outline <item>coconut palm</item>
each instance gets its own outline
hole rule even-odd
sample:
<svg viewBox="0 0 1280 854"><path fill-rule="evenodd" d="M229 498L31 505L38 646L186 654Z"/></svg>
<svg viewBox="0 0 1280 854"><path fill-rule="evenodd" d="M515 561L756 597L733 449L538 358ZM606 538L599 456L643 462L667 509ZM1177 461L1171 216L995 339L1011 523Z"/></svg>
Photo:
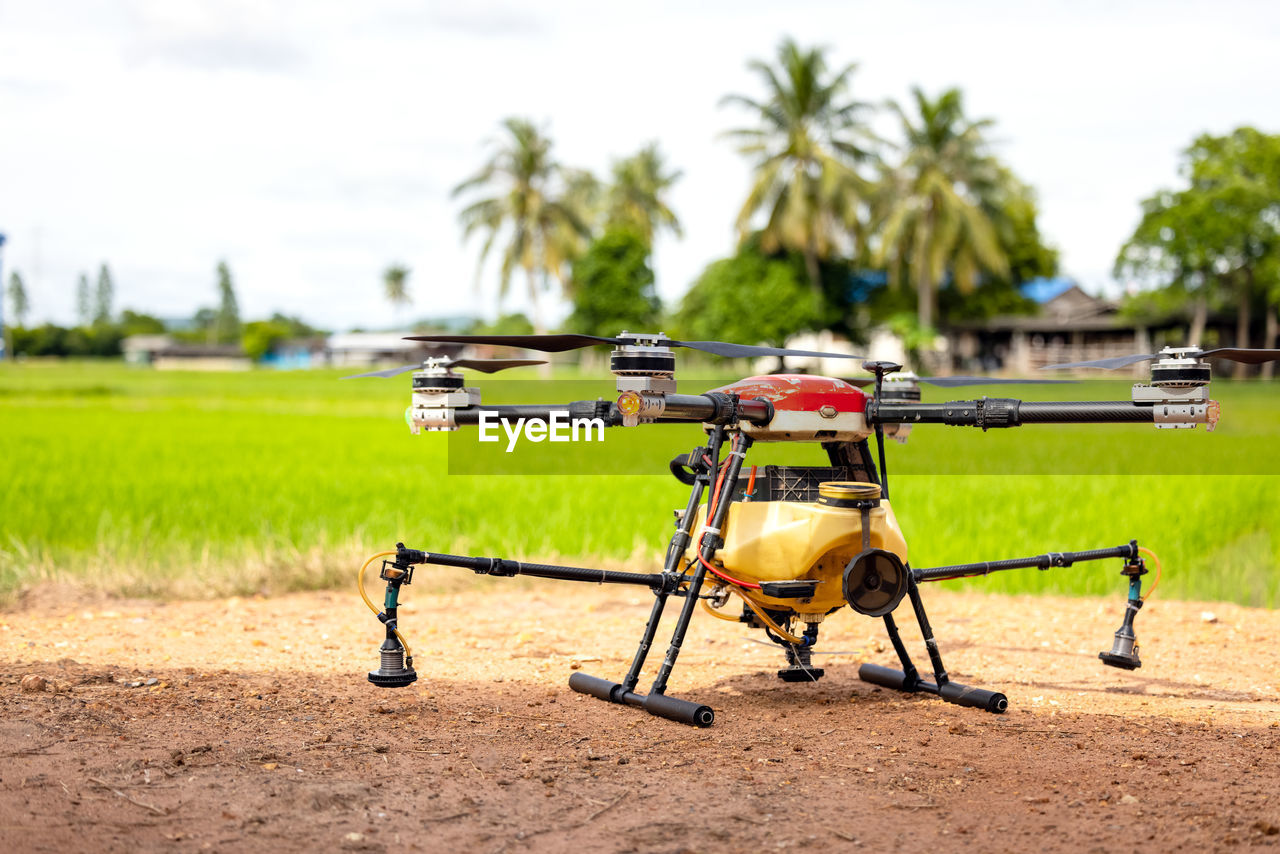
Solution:
<svg viewBox="0 0 1280 854"><path fill-rule="evenodd" d="M880 190L878 209L878 243L873 262L887 265L891 283L900 285L904 271L908 271L918 295L918 324L923 331L933 327L936 316L936 290L948 272L962 291L972 290L981 269L1004 276L1008 266L991 219L988 199L996 193L1004 171L988 151L984 134L991 120L971 121L964 116L961 92L953 87L931 101L918 87L913 87L913 102L918 118L914 119L897 103L889 102L901 122L906 145L901 165L885 174Z"/></svg>
<svg viewBox="0 0 1280 854"><path fill-rule="evenodd" d="M560 205L574 217L580 227L557 229L551 237L556 243L554 255L564 258L570 263L580 257L587 251L592 237L602 217L604 189L599 180L590 170L562 166L561 171L562 191L560 195ZM560 277L561 285L566 281Z"/></svg>
<svg viewBox="0 0 1280 854"><path fill-rule="evenodd" d="M478 231L486 233L480 256L480 269L497 241L504 241L500 271L500 298L507 294L513 273L519 267L526 275L533 326L538 333L545 331L539 304L539 294L553 277L564 287L567 267L579 242L573 236L587 233L585 223L564 199L564 171L551 155L552 142L527 119L509 118L503 121L504 138L496 142L490 160L475 174L453 189L453 196L478 193L486 194L463 209L459 215L466 239Z"/></svg>
<svg viewBox="0 0 1280 854"><path fill-rule="evenodd" d="M779 45L775 66L756 59L747 66L762 79L767 94L759 99L744 95L728 95L721 103L744 106L756 116L757 126L729 131L728 135L737 141L739 152L753 159L755 172L752 187L736 221L740 242L748 237L757 214L763 211L767 217L761 236L765 252L787 249L802 252L810 282L815 291L820 288L819 262L832 254L850 234L859 238L858 216L869 187L856 171L856 165L870 160L875 138L860 116L868 105L846 98L855 64L830 72L824 48L802 49L790 38Z"/></svg>
<svg viewBox="0 0 1280 854"><path fill-rule="evenodd" d="M386 269L383 274L384 293L386 298L394 308L399 309L409 305L412 301L407 288L407 280L411 271L406 266L399 264L393 264Z"/></svg>
<svg viewBox="0 0 1280 854"><path fill-rule="evenodd" d="M612 170L612 182L606 192L605 213L607 225L630 227L642 238L647 246L652 247L655 235L661 229L668 229L678 237L683 237L681 224L667 201L669 191L682 174L681 170L668 171L656 142L651 142L631 157L615 161Z"/></svg>

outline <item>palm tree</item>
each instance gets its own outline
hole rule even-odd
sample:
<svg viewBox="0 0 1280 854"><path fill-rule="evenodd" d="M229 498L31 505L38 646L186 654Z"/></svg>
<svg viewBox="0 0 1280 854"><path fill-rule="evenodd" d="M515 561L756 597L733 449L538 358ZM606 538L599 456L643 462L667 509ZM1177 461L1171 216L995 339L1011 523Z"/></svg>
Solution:
<svg viewBox="0 0 1280 854"><path fill-rule="evenodd" d="M580 243L574 236L587 233L581 216L564 199L565 171L551 156L552 142L528 120L510 117L501 124L507 136L496 144L489 161L475 174L453 189L454 196L480 191L487 195L466 206L459 215L466 239L479 230L487 233L480 255L480 270L494 245L501 238L505 241L500 269L500 297L507 295L512 274L518 267L526 273L532 319L536 332L545 331L537 297L552 276L564 287L567 266Z"/></svg>
<svg viewBox="0 0 1280 854"><path fill-rule="evenodd" d="M831 255L848 234L860 238L859 213L869 187L854 168L870 159L875 137L859 116L868 105L845 98L855 65L851 64L833 73L828 70L824 48L802 49L790 38L779 45L776 67L756 59L747 65L763 79L767 95L762 100L743 95L728 95L721 103L747 107L758 118L758 126L729 131L728 135L738 141L738 151L754 160L755 174L751 190L736 220L740 243L748 237L755 215L764 210L768 218L762 233L762 248L767 252L788 249L802 252L810 282L816 292L820 287L819 261Z"/></svg>
<svg viewBox="0 0 1280 854"><path fill-rule="evenodd" d="M586 251L602 217L604 189L599 180L590 170L566 167L561 167L562 190L560 194L560 205L575 217L580 228L558 228L550 238L556 243L555 254L570 263L582 256ZM566 284L565 277L558 277L562 286Z"/></svg>
<svg viewBox="0 0 1280 854"><path fill-rule="evenodd" d="M407 289L407 280L411 271L406 266L399 264L393 264L386 269L383 274L383 280L385 297L394 307L399 308L409 305L412 301Z"/></svg>
<svg viewBox="0 0 1280 854"><path fill-rule="evenodd" d="M995 158L989 154L983 133L991 124L990 120L971 121L964 117L961 92L953 87L932 101L917 87L912 90L918 121L914 121L898 103L889 102L901 122L907 145L902 163L883 177L878 208L878 247L873 259L876 264L887 264L891 283L900 284L904 270L909 270L918 295L918 322L922 330L932 329L936 316L936 289L949 271L960 290L971 291L980 269L1005 276L1007 265L986 202L998 190L1003 172Z"/></svg>
<svg viewBox="0 0 1280 854"><path fill-rule="evenodd" d="M652 247L656 232L664 228L670 229L678 238L683 236L681 224L665 199L673 185L683 175L680 170L668 171L656 142L651 142L631 157L615 161L612 170L612 183L606 192L606 223L610 226L621 226L633 228L648 246Z"/></svg>

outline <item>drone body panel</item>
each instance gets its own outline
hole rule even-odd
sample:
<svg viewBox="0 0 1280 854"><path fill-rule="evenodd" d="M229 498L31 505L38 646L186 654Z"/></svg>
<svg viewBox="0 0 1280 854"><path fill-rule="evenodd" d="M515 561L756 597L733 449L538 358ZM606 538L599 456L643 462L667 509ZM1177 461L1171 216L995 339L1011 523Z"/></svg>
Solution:
<svg viewBox="0 0 1280 854"><path fill-rule="evenodd" d="M755 441L861 441L871 434L865 418L867 395L860 389L841 379L811 375L779 374L749 377L713 390L720 393L733 394L744 400L765 399L773 405L774 417L769 424L761 426L744 422L741 429Z"/></svg>

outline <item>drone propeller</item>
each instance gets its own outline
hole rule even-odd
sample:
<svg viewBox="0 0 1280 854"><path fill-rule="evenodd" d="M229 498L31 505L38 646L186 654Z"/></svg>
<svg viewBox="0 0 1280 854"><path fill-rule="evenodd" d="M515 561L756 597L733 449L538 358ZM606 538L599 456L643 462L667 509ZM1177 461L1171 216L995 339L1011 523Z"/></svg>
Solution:
<svg viewBox="0 0 1280 854"><path fill-rule="evenodd" d="M1206 350L1172 348L1176 353L1166 352L1150 354L1137 354L1096 360L1057 364L1045 366L1043 370L1095 367L1110 370L1114 370L1145 361L1172 357L1197 359L1210 358L1219 358L1246 364L1260 364L1267 362L1280 360L1280 349L1219 348Z"/></svg>
<svg viewBox="0 0 1280 854"><path fill-rule="evenodd" d="M617 346L633 345L689 348L729 358L775 356L862 359L862 356L762 346L745 345L714 341L681 341L653 335L628 334L615 337L607 337L569 333L562 334L470 336L461 335L413 336L405 339L438 343L483 344L514 347L549 352L561 352L605 344Z"/></svg>
<svg viewBox="0 0 1280 854"><path fill-rule="evenodd" d="M448 369L455 367L467 368L488 373L493 373L510 368L546 364L545 360L482 359L443 359L434 362L439 367ZM346 379L370 377L380 377L387 378L396 376L409 371L421 369L424 363L416 363L409 365L344 377L340 379Z"/></svg>
<svg viewBox="0 0 1280 854"><path fill-rule="evenodd" d="M989 385L1030 384L1071 384L1077 381L1069 380L1002 378L973 376L948 376L946 377L915 377L910 380L944 388ZM874 384L874 378L843 378L846 382L859 387L866 387ZM894 382L891 378L885 382Z"/></svg>

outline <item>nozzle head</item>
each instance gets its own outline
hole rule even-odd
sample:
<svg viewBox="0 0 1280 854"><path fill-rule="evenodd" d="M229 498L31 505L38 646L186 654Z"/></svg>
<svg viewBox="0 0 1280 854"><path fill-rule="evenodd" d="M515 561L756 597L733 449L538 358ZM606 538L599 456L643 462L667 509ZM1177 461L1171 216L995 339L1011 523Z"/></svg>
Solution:
<svg viewBox="0 0 1280 854"><path fill-rule="evenodd" d="M1099 659L1109 666L1132 671L1141 667L1141 662L1139 656L1139 645L1130 625L1127 623L1115 633L1112 649L1108 652L1099 652Z"/></svg>
<svg viewBox="0 0 1280 854"><path fill-rule="evenodd" d="M1132 653L1100 652L1099 657L1104 663L1110 666L1132 671L1138 669L1142 666L1135 647Z"/></svg>
<svg viewBox="0 0 1280 854"><path fill-rule="evenodd" d="M375 685L389 688L406 687L416 681L417 675L411 665L406 663L404 648L392 637L387 639L380 649L381 665L379 669L368 673L368 680Z"/></svg>
<svg viewBox="0 0 1280 854"><path fill-rule="evenodd" d="M1125 615L1121 626L1114 634L1113 645L1110 651L1099 653L1099 657L1106 665L1128 670L1134 670L1140 667L1139 646L1134 629L1134 620L1143 603L1141 599L1131 599L1127 602Z"/></svg>
<svg viewBox="0 0 1280 854"><path fill-rule="evenodd" d="M368 678L371 683L377 686L390 688L407 687L417 680L416 671L411 668L403 668L398 671L387 672L382 669L368 673Z"/></svg>

